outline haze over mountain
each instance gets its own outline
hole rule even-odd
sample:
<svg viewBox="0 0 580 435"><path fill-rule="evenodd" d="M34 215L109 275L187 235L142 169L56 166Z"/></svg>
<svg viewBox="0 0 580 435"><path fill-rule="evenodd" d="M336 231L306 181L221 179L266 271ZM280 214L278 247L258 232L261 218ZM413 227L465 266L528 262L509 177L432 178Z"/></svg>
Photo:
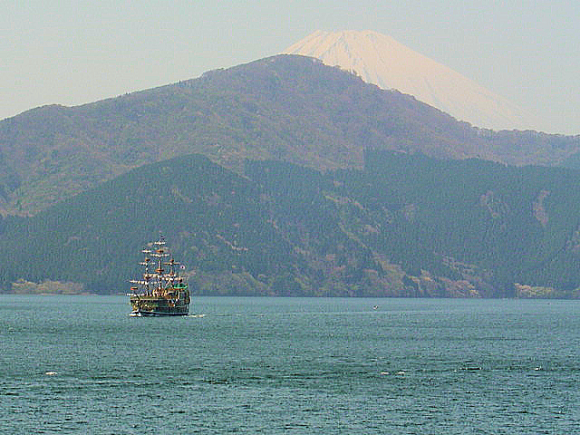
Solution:
<svg viewBox="0 0 580 435"><path fill-rule="evenodd" d="M475 157L517 165L530 164L580 166L580 138L531 132L479 130L401 92L383 90L350 73L325 65L315 58L295 55L279 55L228 69L208 72L200 78L76 107L44 106L0 122L0 214L31 214L138 166L184 154L199 153L226 167L240 169L245 159L270 159L283 160L320 169L362 166L364 149L388 149L452 159Z"/></svg>
<svg viewBox="0 0 580 435"><path fill-rule="evenodd" d="M290 54L298 54L317 58L331 66L339 66L343 69L356 72L366 82L374 84L384 89L396 89L403 93L413 95L419 100L450 114L459 120L466 121L478 127L497 130L526 129L534 129L534 120L514 104L444 65L412 50L388 36L372 31L351 31L329 32L319 30L287 48L283 53Z"/></svg>

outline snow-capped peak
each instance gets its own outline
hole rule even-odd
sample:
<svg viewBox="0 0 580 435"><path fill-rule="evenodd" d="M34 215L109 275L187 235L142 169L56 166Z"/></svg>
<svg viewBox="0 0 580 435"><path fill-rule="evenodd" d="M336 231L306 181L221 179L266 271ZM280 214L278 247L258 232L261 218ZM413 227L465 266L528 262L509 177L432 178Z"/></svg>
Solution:
<svg viewBox="0 0 580 435"><path fill-rule="evenodd" d="M375 84L384 89L396 89L450 114L458 119L469 122L479 127L497 129L525 129L531 127L531 122L523 115L523 111L515 105L449 68L408 48L390 37L370 30L358 31L327 32L319 30L284 50L284 54L298 54L317 58L331 66L338 66L345 70L354 71L366 82Z"/></svg>

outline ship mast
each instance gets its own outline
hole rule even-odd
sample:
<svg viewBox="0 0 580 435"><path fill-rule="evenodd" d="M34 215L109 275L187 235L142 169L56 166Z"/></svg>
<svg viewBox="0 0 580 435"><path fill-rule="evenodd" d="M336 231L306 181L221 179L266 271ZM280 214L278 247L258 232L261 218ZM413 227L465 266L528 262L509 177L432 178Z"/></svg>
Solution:
<svg viewBox="0 0 580 435"><path fill-rule="evenodd" d="M157 258L157 267L155 270L158 283L158 288L165 288L167 279L163 265L165 264L163 260L169 256L165 247L166 243L162 236L159 241L154 242L155 248L151 255Z"/></svg>
<svg viewBox="0 0 580 435"><path fill-rule="evenodd" d="M146 268L144 272L141 280L130 280L131 283L141 286L145 289L145 293L150 294L151 290L152 279L155 276L151 274L149 268L153 261L149 258L149 254L152 254L152 251L147 249L143 249L142 252L146 256L142 262L138 263ZM133 293L136 293L139 287L132 287Z"/></svg>
<svg viewBox="0 0 580 435"><path fill-rule="evenodd" d="M145 249L141 250L145 255L144 261L140 263L141 265L145 266L145 272L143 276L143 280L146 291L149 294L151 291L150 284L151 286L151 280L152 276L149 270L149 265L151 264L151 260L148 255L152 254L151 250Z"/></svg>
<svg viewBox="0 0 580 435"><path fill-rule="evenodd" d="M175 281L178 281L178 275L176 271L175 267L180 265L181 263L175 261L172 255L169 261L164 263L164 264L169 266L170 267L168 277L168 279L173 287Z"/></svg>
<svg viewBox="0 0 580 435"><path fill-rule="evenodd" d="M160 237L158 241L152 243L148 246L154 245L150 249L146 248L141 251L144 255L144 260L138 264L145 268L142 279L138 280L131 280L130 282L137 285L137 287L131 287L132 291L136 294L140 286L146 295L152 295L157 290L162 291L174 286L176 282L180 283L182 280L179 276L176 268L182 264L174 260L173 256L167 248L164 238ZM164 268L168 265L168 271ZM168 261L164 260L169 257Z"/></svg>

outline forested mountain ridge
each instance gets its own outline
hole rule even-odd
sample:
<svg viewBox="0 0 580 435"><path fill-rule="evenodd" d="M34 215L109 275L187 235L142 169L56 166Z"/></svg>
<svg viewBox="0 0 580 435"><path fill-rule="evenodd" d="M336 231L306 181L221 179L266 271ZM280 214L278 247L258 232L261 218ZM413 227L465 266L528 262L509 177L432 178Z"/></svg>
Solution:
<svg viewBox="0 0 580 435"><path fill-rule="evenodd" d="M476 129L410 97L394 91L386 91L365 83L353 74L327 66L313 59L300 56L280 55L225 70L212 71L199 78L76 107L46 106L0 121L0 213L5 214L31 214L138 166L180 155L199 153L224 166L241 172L243 159L270 159L286 161L320 169L362 167L364 150L369 149L387 149L421 153L442 158L477 157L514 164L533 164L556 165L566 162L575 167L580 145L580 138L529 132L498 132Z"/></svg>
<svg viewBox="0 0 580 435"><path fill-rule="evenodd" d="M18 290L34 283L67 282L73 289L102 293L125 293L128 280L137 274L140 249L162 231L188 272L195 294L220 294L332 296L555 297L577 298L580 290L580 172L561 168L517 167L473 159L454 161L386 151L367 151L363 168L337 169L322 172L282 161L246 161L243 176L213 163L201 155L190 155L141 167L51 207L30 218L8 217L0 221L0 274L2 291Z"/></svg>

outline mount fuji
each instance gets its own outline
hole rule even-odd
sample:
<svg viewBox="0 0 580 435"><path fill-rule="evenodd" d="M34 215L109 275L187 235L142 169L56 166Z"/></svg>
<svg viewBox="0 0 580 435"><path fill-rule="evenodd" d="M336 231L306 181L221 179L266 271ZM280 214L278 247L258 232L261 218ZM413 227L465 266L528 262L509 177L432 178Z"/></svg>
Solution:
<svg viewBox="0 0 580 435"><path fill-rule="evenodd" d="M533 121L520 108L464 76L437 62L408 48L390 37L373 31L353 31L327 32L319 30L284 50L283 54L298 54L317 58L327 65L339 67L346 70L353 71L365 81L376 85L384 89L396 89L403 93L412 95L419 100L443 111L462 121L466 121L478 127L497 130L532 129Z"/></svg>

